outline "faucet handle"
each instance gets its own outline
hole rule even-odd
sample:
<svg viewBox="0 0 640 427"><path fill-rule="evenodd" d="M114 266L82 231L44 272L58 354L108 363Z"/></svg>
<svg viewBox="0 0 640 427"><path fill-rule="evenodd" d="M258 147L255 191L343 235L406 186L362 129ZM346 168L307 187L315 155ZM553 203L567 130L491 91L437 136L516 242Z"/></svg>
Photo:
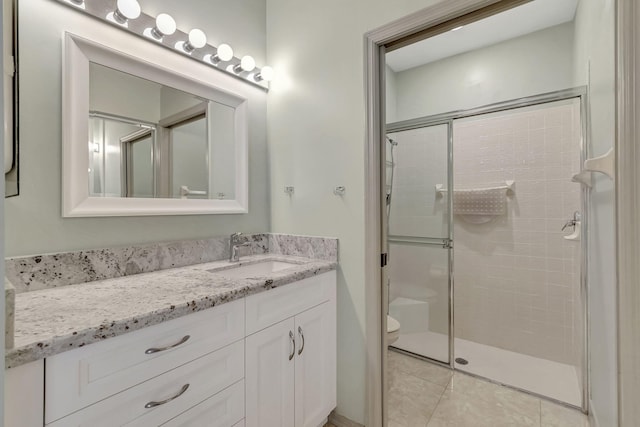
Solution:
<svg viewBox="0 0 640 427"><path fill-rule="evenodd" d="M577 220L575 219L570 219L565 223L561 229L561 231L563 231L568 227L575 227L577 222Z"/></svg>

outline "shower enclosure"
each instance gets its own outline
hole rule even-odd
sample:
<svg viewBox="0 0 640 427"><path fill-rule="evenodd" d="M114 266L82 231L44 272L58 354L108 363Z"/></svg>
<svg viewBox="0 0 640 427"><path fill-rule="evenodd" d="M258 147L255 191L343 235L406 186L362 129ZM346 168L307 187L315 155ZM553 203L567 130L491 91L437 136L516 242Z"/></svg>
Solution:
<svg viewBox="0 0 640 427"><path fill-rule="evenodd" d="M387 124L387 137L398 145L387 144L388 241L389 245L389 314L400 322L400 337L391 348L447 365L459 370L578 407L586 405L585 321L586 251L586 190L571 178L580 172L586 153L585 90L578 88L491 105L486 107Z"/></svg>

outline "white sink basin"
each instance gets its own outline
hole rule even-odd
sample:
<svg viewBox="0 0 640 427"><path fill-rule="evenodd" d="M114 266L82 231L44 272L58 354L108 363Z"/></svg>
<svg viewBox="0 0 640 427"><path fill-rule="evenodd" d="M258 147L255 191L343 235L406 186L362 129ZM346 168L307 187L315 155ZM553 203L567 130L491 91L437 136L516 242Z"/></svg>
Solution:
<svg viewBox="0 0 640 427"><path fill-rule="evenodd" d="M300 265L297 264L279 261L265 261L259 263L244 265L232 268L208 270L208 271L228 277L233 278L246 278L258 276L264 276Z"/></svg>

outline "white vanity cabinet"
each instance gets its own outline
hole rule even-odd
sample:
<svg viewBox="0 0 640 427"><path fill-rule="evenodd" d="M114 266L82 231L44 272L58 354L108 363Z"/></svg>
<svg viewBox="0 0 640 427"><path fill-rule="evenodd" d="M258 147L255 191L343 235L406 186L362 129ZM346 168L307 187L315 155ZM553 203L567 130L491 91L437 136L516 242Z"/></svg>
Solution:
<svg viewBox="0 0 640 427"><path fill-rule="evenodd" d="M319 427L336 405L336 320L335 271L321 275L303 280L292 285L252 296L247 298L247 328L245 381L246 387L246 427Z"/></svg>
<svg viewBox="0 0 640 427"><path fill-rule="evenodd" d="M6 393L11 407L5 414L5 427L155 426L174 427L243 427L248 426L299 427L319 427L336 405L336 272L331 271L215 307L69 351L7 371Z"/></svg>

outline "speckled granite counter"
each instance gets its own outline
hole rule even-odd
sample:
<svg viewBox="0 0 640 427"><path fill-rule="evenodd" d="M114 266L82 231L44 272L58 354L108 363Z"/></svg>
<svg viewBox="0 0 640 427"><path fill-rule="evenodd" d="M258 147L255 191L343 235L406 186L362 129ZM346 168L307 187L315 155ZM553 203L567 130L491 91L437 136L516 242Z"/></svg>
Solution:
<svg viewBox="0 0 640 427"><path fill-rule="evenodd" d="M299 265L264 276L239 279L226 278L222 269L234 266L225 261L218 261L60 287L20 293L16 295L15 316L15 347L6 351L5 362L7 368L13 367L159 323L280 286L336 269L337 262L333 260L323 260L271 254L243 257L240 266L270 260L284 261ZM220 268L216 273L206 271Z"/></svg>

